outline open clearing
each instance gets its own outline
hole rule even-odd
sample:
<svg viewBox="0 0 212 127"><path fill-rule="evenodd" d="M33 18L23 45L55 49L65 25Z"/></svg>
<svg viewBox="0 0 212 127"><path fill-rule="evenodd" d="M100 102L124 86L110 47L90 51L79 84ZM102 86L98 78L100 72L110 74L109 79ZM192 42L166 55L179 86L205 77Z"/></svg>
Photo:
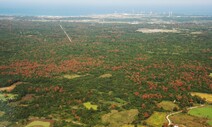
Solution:
<svg viewBox="0 0 212 127"><path fill-rule="evenodd" d="M8 121L3 121L1 122L0 123L0 127L7 127L12 123Z"/></svg>
<svg viewBox="0 0 212 127"><path fill-rule="evenodd" d="M24 84L26 82L17 82L11 85L11 86L0 88L0 91L5 91L10 92L14 89L17 88L15 87L21 84Z"/></svg>
<svg viewBox="0 0 212 127"><path fill-rule="evenodd" d="M148 126L149 125L155 127L160 127L164 124L162 123L166 123L167 122L166 117L167 114L163 112L154 112L146 121Z"/></svg>
<svg viewBox="0 0 212 127"><path fill-rule="evenodd" d="M163 101L159 103L158 106L163 108L164 110L171 111L176 107L178 109L179 109L178 105L177 105L170 101Z"/></svg>
<svg viewBox="0 0 212 127"><path fill-rule="evenodd" d="M202 97L200 98L205 98L207 102L212 103L212 94L203 93L195 92L191 92L192 97L193 96L197 95L196 96Z"/></svg>
<svg viewBox="0 0 212 127"><path fill-rule="evenodd" d="M145 28L141 28L135 31L138 31L136 32L149 33L179 33L181 32L175 29L151 29Z"/></svg>
<svg viewBox="0 0 212 127"><path fill-rule="evenodd" d="M200 31L195 31L197 32L191 32L191 34L197 35L204 34Z"/></svg>
<svg viewBox="0 0 212 127"><path fill-rule="evenodd" d="M111 113L106 114L102 116L102 122L104 123L108 123L110 127L115 127L128 126L126 125L131 126L130 124L135 120L135 118L138 114L139 113L137 109L130 109L132 110L127 110L119 112L116 110L112 110Z"/></svg>
<svg viewBox="0 0 212 127"><path fill-rule="evenodd" d="M210 125L212 125L212 106L207 106L205 107L193 109L188 112L190 115L202 118L206 118L209 120L206 122Z"/></svg>
<svg viewBox="0 0 212 127"><path fill-rule="evenodd" d="M104 74L100 76L98 77L100 78L108 78L112 77L112 74Z"/></svg>
<svg viewBox="0 0 212 127"><path fill-rule="evenodd" d="M170 114L166 116L166 118L168 121L168 125L170 125L174 122L171 121L169 117L175 115L179 114L183 112L182 110L179 111L171 113ZM199 108L204 106L205 105L201 105L199 106L195 106L187 108L187 110L189 110Z"/></svg>
<svg viewBox="0 0 212 127"><path fill-rule="evenodd" d="M205 119L201 119L197 117L191 116L187 114L185 114L181 113L176 115L170 116L170 118L173 122L174 124L178 124L179 126L180 127L186 127L184 126L189 127L201 127L206 126L204 127L209 127L208 123L207 125L207 120Z"/></svg>
<svg viewBox="0 0 212 127"><path fill-rule="evenodd" d="M194 116L201 117L209 119L212 119L212 106L205 106L207 107L203 107L189 110L188 114L189 112L189 114Z"/></svg>
<svg viewBox="0 0 212 127"><path fill-rule="evenodd" d="M64 78L69 79L73 79L81 77L81 75L74 74L70 75L65 74L67 75L63 75Z"/></svg>
<svg viewBox="0 0 212 127"><path fill-rule="evenodd" d="M105 104L109 104L116 107L122 107L122 106L127 104L127 102L126 101L119 98L115 98L115 101L100 101L100 102Z"/></svg>
<svg viewBox="0 0 212 127"><path fill-rule="evenodd" d="M6 94L0 93L0 101L6 101L15 99L18 95L14 94Z"/></svg>
<svg viewBox="0 0 212 127"><path fill-rule="evenodd" d="M51 125L51 123L47 121L46 121L37 120L33 121L26 126L24 127L50 127Z"/></svg>
<svg viewBox="0 0 212 127"><path fill-rule="evenodd" d="M96 105L91 104L90 102L87 102L82 104L86 107L86 109L90 110L93 109L93 110L97 110L98 106Z"/></svg>

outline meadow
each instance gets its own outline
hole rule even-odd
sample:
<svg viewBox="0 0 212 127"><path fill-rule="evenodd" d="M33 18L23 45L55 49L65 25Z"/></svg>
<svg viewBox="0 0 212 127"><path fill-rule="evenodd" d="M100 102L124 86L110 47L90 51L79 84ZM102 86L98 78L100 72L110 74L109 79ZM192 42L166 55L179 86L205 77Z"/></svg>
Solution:
<svg viewBox="0 0 212 127"><path fill-rule="evenodd" d="M209 120L206 122L210 125L212 125L211 123L212 121L212 106L206 106L206 107L194 109L189 111L188 113L191 115L196 116L201 118L205 118Z"/></svg>
<svg viewBox="0 0 212 127"><path fill-rule="evenodd" d="M175 18L161 17L161 20L170 21L175 20L175 23L149 23L149 18L144 19L147 21L140 24L116 23L101 23L91 22L83 23L79 22L41 21L33 21L31 17L17 17L12 20L6 19L0 20L0 85L1 90L12 85L18 83L12 91L0 91L0 125L12 127L20 127L34 125L37 121L41 121L46 126L63 127L79 127L83 126L88 127L139 126L159 126L152 122L156 114L161 114L161 119L176 106L180 110L196 104L208 103L199 96L192 96L191 92L198 92L211 94L212 90L212 80L211 76L212 70L212 24L208 18ZM179 32L166 32L146 33L136 31L141 28L150 29L178 29ZM61 25L70 37L71 43L60 26ZM160 126L167 122L165 120L158 124ZM170 105L164 108L164 103ZM125 21L134 19L122 19ZM191 120L195 121L192 116ZM198 21L198 24L193 21Z"/></svg>

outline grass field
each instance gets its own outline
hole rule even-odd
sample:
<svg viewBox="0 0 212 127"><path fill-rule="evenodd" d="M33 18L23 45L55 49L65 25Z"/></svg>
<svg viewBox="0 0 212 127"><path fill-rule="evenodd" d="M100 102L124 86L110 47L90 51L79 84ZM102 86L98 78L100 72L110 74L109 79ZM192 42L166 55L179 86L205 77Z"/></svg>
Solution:
<svg viewBox="0 0 212 127"><path fill-rule="evenodd" d="M180 127L185 127L183 126L190 127L203 127L201 126L209 127L208 123L207 125L207 120L198 118L193 116L191 116L187 114L184 114L180 113L182 114L178 114L176 115L170 116L171 121L175 124L180 125Z"/></svg>
<svg viewBox="0 0 212 127"><path fill-rule="evenodd" d="M194 116L201 117L209 119L212 119L212 106L205 106L207 107L203 107L189 110L188 114L189 112L189 114Z"/></svg>
<svg viewBox="0 0 212 127"><path fill-rule="evenodd" d="M147 125L149 125L155 127L160 127L165 123L167 123L166 116L167 114L163 112L154 112L146 121Z"/></svg>
<svg viewBox="0 0 212 127"><path fill-rule="evenodd" d="M16 94L8 94L4 93L6 94L0 93L0 101L6 101L15 99L17 96Z"/></svg>
<svg viewBox="0 0 212 127"><path fill-rule="evenodd" d="M102 116L102 120L104 124L105 123L107 124L111 127L120 127L124 126L127 127L127 126L131 127L133 125L130 125L136 118L138 114L138 110L136 109L130 109L132 110L127 110L119 112L116 110L112 110L111 113L106 114Z"/></svg>
<svg viewBox="0 0 212 127"><path fill-rule="evenodd" d="M50 122L42 121L36 120L38 121L34 121L30 123L26 126L24 127L50 127L51 123Z"/></svg>
<svg viewBox="0 0 212 127"><path fill-rule="evenodd" d="M91 104L90 102L87 102L82 104L84 105L86 109L91 110L91 109L96 110L97 110L98 106L96 105Z"/></svg>
<svg viewBox="0 0 212 127"><path fill-rule="evenodd" d="M73 79L81 77L81 75L74 74L70 75L65 74L67 75L63 75L64 78L69 79Z"/></svg>
<svg viewBox="0 0 212 127"><path fill-rule="evenodd" d="M191 92L192 97L193 96L196 95L202 98L205 98L207 102L212 103L212 94L203 93L195 92Z"/></svg>
<svg viewBox="0 0 212 127"><path fill-rule="evenodd" d="M211 127L212 125L212 120L208 120L207 122Z"/></svg>
<svg viewBox="0 0 212 127"><path fill-rule="evenodd" d="M209 127L211 125L210 121L211 123L212 113L212 106L210 105L206 105L208 106L193 109L189 110L188 114L181 113L176 115L171 116L170 118L173 123L180 125L180 127L182 126L191 127L198 127L202 126Z"/></svg>
<svg viewBox="0 0 212 127"><path fill-rule="evenodd" d="M158 106L161 107L165 110L169 111L173 111L174 108L177 107L175 108L179 109L178 105L177 105L170 101L163 101L159 103Z"/></svg>
<svg viewBox="0 0 212 127"><path fill-rule="evenodd" d="M188 112L190 115L195 116L200 118L204 118L208 119L207 122L208 124L212 126L212 106L210 106L212 105L200 108L193 109Z"/></svg>

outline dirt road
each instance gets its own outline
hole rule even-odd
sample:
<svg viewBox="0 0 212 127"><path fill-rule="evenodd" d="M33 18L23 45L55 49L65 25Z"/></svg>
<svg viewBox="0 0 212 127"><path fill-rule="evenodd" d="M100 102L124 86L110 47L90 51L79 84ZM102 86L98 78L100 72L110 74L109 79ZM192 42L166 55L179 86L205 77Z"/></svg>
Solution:
<svg viewBox="0 0 212 127"><path fill-rule="evenodd" d="M70 42L72 42L72 40L71 39L62 26L61 24L60 27L62 29L64 33L67 37Z"/></svg>
<svg viewBox="0 0 212 127"><path fill-rule="evenodd" d="M15 82L17 83L13 83L11 86L5 87L0 88L0 91L5 91L10 92L18 85L28 83L26 82Z"/></svg>

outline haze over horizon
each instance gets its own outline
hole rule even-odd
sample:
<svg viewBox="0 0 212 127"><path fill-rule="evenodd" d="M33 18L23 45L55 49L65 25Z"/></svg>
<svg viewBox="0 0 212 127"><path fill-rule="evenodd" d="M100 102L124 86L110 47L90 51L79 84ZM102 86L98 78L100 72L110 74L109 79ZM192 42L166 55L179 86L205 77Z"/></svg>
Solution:
<svg viewBox="0 0 212 127"><path fill-rule="evenodd" d="M212 0L180 0L176 1L164 0L150 0L146 1L134 0L109 0L105 1L95 0L79 0L75 1L65 0L35 0L37 1L29 0L0 0L0 15L36 15L53 15L70 16L83 15L100 14L115 13L113 12L122 13L130 13L135 12L135 13L152 11L161 13L171 11L174 13L184 14L199 15L212 15L212 10L211 8L212 4Z"/></svg>

